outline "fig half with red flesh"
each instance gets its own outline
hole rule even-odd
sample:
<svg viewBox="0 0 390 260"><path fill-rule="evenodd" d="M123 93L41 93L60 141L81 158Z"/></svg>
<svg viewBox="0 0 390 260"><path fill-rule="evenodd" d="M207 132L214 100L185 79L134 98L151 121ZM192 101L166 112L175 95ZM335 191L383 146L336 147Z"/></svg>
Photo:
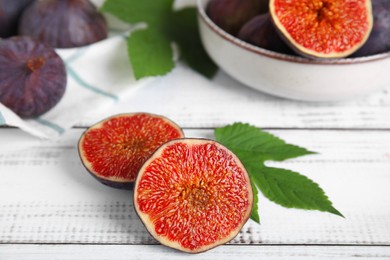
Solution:
<svg viewBox="0 0 390 260"><path fill-rule="evenodd" d="M274 24L282 35L298 54L309 57L320 58L340 58L348 56L356 51L367 41L373 26L373 20L371 0L293 0L270 0L270 11Z"/></svg>
<svg viewBox="0 0 390 260"><path fill-rule="evenodd" d="M185 252L196 253L205 251L227 242L235 237L249 218L253 203L253 193L249 176L243 165L235 155L225 147L215 141L204 139L177 139L169 142L161 146L146 162L141 169L137 177L134 189L134 204L137 213L152 236L162 244Z"/></svg>
<svg viewBox="0 0 390 260"><path fill-rule="evenodd" d="M155 151L161 145L171 140L185 137L180 127L170 120L162 116L144 113L135 113L133 114L119 114L106 119L92 126L84 132L79 141L78 149L81 160L86 169L98 180L102 183L109 186L117 188L128 189L132 189L137 173L143 164Z"/></svg>

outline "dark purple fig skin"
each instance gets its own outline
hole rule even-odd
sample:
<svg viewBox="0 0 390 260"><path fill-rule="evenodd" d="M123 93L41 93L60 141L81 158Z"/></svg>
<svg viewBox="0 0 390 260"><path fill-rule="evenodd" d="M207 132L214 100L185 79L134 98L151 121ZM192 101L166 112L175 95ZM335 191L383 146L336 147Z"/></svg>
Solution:
<svg viewBox="0 0 390 260"><path fill-rule="evenodd" d="M30 118L37 117L48 111L56 105L64 95L67 81L65 65L61 58L55 52L50 46L36 41L28 37L22 36L10 38L0 42L0 102L9 108L23 118Z"/></svg>
<svg viewBox="0 0 390 260"><path fill-rule="evenodd" d="M87 169L87 170L91 176L92 176L98 181L104 185L109 187L112 188L126 190L133 190L134 186L134 182L124 182L110 181L106 179L101 178L91 172Z"/></svg>
<svg viewBox="0 0 390 260"><path fill-rule="evenodd" d="M279 35L276 29L273 24L272 20L269 14L265 14L259 15L253 18L244 25L239 32L238 37L242 40L249 43L262 48L273 51L286 54L292 54L294 53L288 45L284 41Z"/></svg>
<svg viewBox="0 0 390 260"><path fill-rule="evenodd" d="M106 38L108 33L106 20L103 16L89 0L46 0L44 1L37 1L25 10L21 18L19 29L20 35L27 35L44 42L55 48L70 48L84 46L97 42Z"/></svg>
<svg viewBox="0 0 390 260"><path fill-rule="evenodd" d="M225 31L234 36L236 36L242 26L253 17L267 11L263 9L269 7L263 4L265 0L211 0L208 5L206 10L207 14L212 21L221 28Z"/></svg>
<svg viewBox="0 0 390 260"><path fill-rule="evenodd" d="M23 10L34 0L0 0L0 37L5 38L12 36L17 34L18 22L19 18Z"/></svg>
<svg viewBox="0 0 390 260"><path fill-rule="evenodd" d="M372 55L386 52L390 51L390 0L372 0L372 2L374 21L373 28L368 40L359 50L352 55L354 57L359 57Z"/></svg>

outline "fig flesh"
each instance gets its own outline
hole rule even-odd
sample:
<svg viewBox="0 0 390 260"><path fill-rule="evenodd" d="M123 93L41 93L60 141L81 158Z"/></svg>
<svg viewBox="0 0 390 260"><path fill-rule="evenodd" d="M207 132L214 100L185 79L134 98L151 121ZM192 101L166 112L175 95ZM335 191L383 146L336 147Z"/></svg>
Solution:
<svg viewBox="0 0 390 260"><path fill-rule="evenodd" d="M373 21L371 0L357 0L353 1L337 0L330 1L328 0L270 0L270 13L276 27L283 37L293 48L297 53L307 57L318 58L342 58L350 55L359 49L367 40L372 29Z"/></svg>
<svg viewBox="0 0 390 260"><path fill-rule="evenodd" d="M207 14L212 21L225 31L232 35L236 36L242 26L248 21L255 16L266 11L261 9L267 7L264 4L264 0L211 0L208 5L206 10Z"/></svg>
<svg viewBox="0 0 390 260"><path fill-rule="evenodd" d="M279 35L272 22L271 17L267 14L263 14L257 16L253 18L244 25L241 29L238 35L238 38L249 43L259 47L281 53L288 54L293 54L293 51L289 47Z"/></svg>
<svg viewBox="0 0 390 260"><path fill-rule="evenodd" d="M235 237L249 218L253 203L253 193L249 176L243 165L235 155L225 147L215 141L203 139L177 139L169 142L161 146L143 165L137 177L134 189L134 204L137 213L147 229L155 239L164 245L189 253L197 253L205 251L227 242Z"/></svg>
<svg viewBox="0 0 390 260"><path fill-rule="evenodd" d="M36 41L28 37L12 37L0 42L0 101L6 106L23 118L30 118L40 116L55 106L61 99L65 92L67 80L65 66L62 60L50 46Z"/></svg>
<svg viewBox="0 0 390 260"><path fill-rule="evenodd" d="M0 0L0 36L1 38L5 38L16 35L17 33L17 27L19 18L23 11L26 7L28 4L32 2L32 0Z"/></svg>
<svg viewBox="0 0 390 260"><path fill-rule="evenodd" d="M173 139L185 137L180 127L165 117L144 113L135 113L133 114L119 114L106 119L92 126L84 132L80 139L78 147L79 154L82 162L87 171L99 181L104 184L115 188L130 189L132 188L137 174L142 165L157 148L164 143Z"/></svg>
<svg viewBox="0 0 390 260"><path fill-rule="evenodd" d="M390 0L372 0L373 13L374 19L374 23L372 31L368 40L357 52L352 55L355 57L367 56L386 52L390 51Z"/></svg>
<svg viewBox="0 0 390 260"><path fill-rule="evenodd" d="M46 0L44 1L37 1L30 5L23 13L20 20L19 33L22 35L27 35L44 42L55 48L67 48L78 47L88 45L106 38L108 32L106 20L98 11L94 5L88 0Z"/></svg>

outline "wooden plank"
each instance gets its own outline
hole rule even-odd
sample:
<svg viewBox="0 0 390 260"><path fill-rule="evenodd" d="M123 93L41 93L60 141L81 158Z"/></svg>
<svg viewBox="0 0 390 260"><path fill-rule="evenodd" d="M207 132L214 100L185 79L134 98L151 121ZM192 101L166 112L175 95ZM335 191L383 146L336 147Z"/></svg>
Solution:
<svg viewBox="0 0 390 260"><path fill-rule="evenodd" d="M78 157L76 146L79 137L84 129L73 129L64 137L56 141L43 141L32 138L16 129L0 129L0 217L0 242L5 243L104 243L151 244L155 243L136 216L132 206L132 192L112 189L96 182L83 168ZM390 131L326 131L280 130L271 132L289 141L321 153L282 163L268 163L271 165L295 170L313 179L321 185L335 205L346 217L345 219L325 213L286 209L272 203L260 196L259 206L261 214L262 226L249 221L231 244L311 244L390 245L390 191L387 186L390 181ZM186 136L212 138L212 130L185 130Z"/></svg>
<svg viewBox="0 0 390 260"><path fill-rule="evenodd" d="M213 260L218 259L243 259L247 260L270 259L307 259L320 260L337 258L344 259L390 259L390 247L364 246L241 246L221 246L204 253L193 255L189 255L158 245L0 245L0 255L2 259L7 260L54 260L59 259L64 260L69 259L73 260L104 259L126 260L130 259L135 260L139 259L146 260L150 259L169 260L182 259L187 256L193 259Z"/></svg>
<svg viewBox="0 0 390 260"><path fill-rule="evenodd" d="M155 80L149 84L135 89L132 93L103 114L95 114L84 120L79 125L88 126L109 115L127 112L137 112L141 111L165 115L174 120L182 126L189 128L209 128L218 127L238 121L247 122L261 127L280 128L361 128L369 129L382 128L390 129L390 87L372 94L352 101L332 103L314 103L293 101L270 96L249 88L235 81L221 71L212 82L196 74L184 66L179 64L173 72L166 76Z"/></svg>

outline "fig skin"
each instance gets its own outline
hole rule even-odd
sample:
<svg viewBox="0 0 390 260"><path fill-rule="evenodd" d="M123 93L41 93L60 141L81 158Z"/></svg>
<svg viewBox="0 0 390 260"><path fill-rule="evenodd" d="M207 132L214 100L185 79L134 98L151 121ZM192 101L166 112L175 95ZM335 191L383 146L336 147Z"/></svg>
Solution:
<svg viewBox="0 0 390 260"><path fill-rule="evenodd" d="M28 37L16 36L0 42L0 101L6 106L23 118L32 118L37 117L45 113L54 107L61 99L65 92L67 80L65 65L62 60L50 46L36 41Z"/></svg>
<svg viewBox="0 0 390 260"><path fill-rule="evenodd" d="M368 40L359 50L352 55L354 57L367 56L382 53L390 51L390 0L372 0L372 2L374 21L373 28Z"/></svg>
<svg viewBox="0 0 390 260"><path fill-rule="evenodd" d="M207 14L212 21L225 31L234 36L236 36L242 26L248 21L255 16L262 13L266 12L269 4L263 4L269 0L213 0L209 2L206 10Z"/></svg>
<svg viewBox="0 0 390 260"><path fill-rule="evenodd" d="M280 53L288 54L293 55L294 53L288 45L284 41L280 36L273 24L272 20L269 14L268 13L260 15L253 18L244 25L241 29L238 35L238 38L244 41L254 45L262 48Z"/></svg>
<svg viewBox="0 0 390 260"><path fill-rule="evenodd" d="M97 42L106 38L108 33L106 20L103 16L89 0L38 0L27 8L21 17L19 28L19 34L31 36L33 38L44 42L55 48L70 48L84 46Z"/></svg>
<svg viewBox="0 0 390 260"><path fill-rule="evenodd" d="M0 0L0 38L7 38L11 36L16 35L18 30L18 23L20 16L25 8L34 0Z"/></svg>

